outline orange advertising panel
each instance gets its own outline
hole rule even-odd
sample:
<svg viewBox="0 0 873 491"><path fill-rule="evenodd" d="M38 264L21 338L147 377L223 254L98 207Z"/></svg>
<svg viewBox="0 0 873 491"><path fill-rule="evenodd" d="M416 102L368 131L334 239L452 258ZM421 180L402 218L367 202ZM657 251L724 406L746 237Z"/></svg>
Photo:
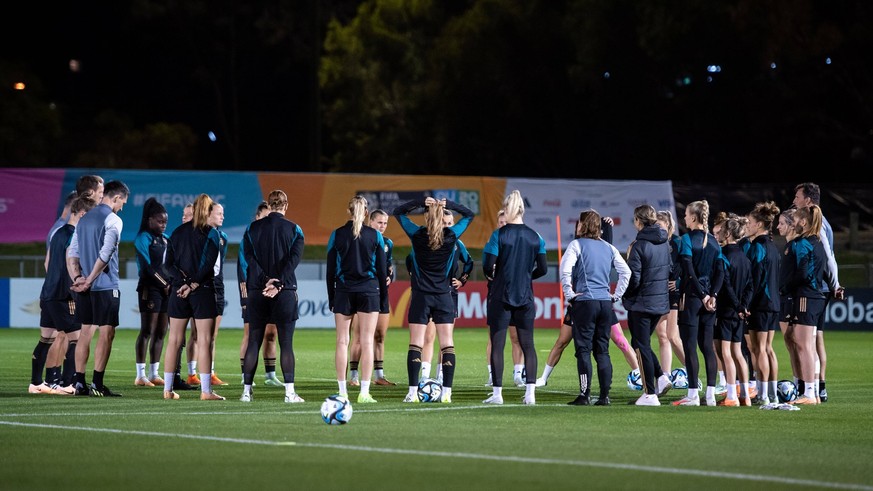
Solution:
<svg viewBox="0 0 873 491"><path fill-rule="evenodd" d="M506 182L504 178L480 177L347 174L262 173L258 177L264 195L275 189L280 189L288 193L289 201L287 217L301 226L307 244L326 245L333 230L340 226L348 220L347 206L350 198L359 193L367 197L371 209L382 208L390 214L395 205L408 200L429 196L437 198L445 197L472 209L476 216L462 238L467 247L482 248L496 227L496 218L504 197ZM391 220L385 235L393 240L396 245L409 245L409 241L395 220Z"/></svg>

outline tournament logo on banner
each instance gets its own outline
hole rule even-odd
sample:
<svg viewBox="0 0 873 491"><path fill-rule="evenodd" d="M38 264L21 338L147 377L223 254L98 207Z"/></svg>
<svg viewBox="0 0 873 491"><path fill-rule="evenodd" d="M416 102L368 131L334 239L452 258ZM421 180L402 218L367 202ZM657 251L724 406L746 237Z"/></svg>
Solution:
<svg viewBox="0 0 873 491"><path fill-rule="evenodd" d="M358 191L357 194L363 196L367 199L370 210L381 209L390 215L397 206L412 200L423 200L428 197L432 197L436 199L446 199L460 204L467 207L476 215L480 215L480 195L478 191L472 190L442 189L440 190L406 191Z"/></svg>

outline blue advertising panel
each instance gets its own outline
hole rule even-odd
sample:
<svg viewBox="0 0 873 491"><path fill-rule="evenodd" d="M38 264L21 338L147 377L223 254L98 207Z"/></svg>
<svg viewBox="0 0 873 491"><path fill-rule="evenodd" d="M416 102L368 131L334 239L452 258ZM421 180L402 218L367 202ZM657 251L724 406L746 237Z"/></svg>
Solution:
<svg viewBox="0 0 873 491"><path fill-rule="evenodd" d="M61 200L70 191L74 190L76 181L82 175L93 174L101 176L105 181L120 180L130 188L131 194L120 215L124 222L122 241L133 241L137 233L142 216L143 203L150 197L154 197L167 208L168 215L167 235L181 223L182 211L186 204L193 201L200 193L205 193L224 206L225 219L222 228L232 242L239 242L246 228L253 219L256 208L263 196L256 172L213 172L207 171L177 172L138 170L93 169L78 169L66 172Z"/></svg>

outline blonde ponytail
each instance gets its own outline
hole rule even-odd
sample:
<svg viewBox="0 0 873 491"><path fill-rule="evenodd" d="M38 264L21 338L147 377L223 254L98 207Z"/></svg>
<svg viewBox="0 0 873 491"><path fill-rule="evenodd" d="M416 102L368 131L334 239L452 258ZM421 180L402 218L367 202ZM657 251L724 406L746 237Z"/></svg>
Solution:
<svg viewBox="0 0 873 491"><path fill-rule="evenodd" d="M363 224L368 215L367 208L367 200L362 196L356 195L349 201L348 210L352 220L352 229L354 238L357 239L360 235Z"/></svg>
<svg viewBox="0 0 873 491"><path fill-rule="evenodd" d="M428 233L428 243L431 250L436 250L443 246L444 232L444 227L443 217L445 208L440 200L436 200L436 202L427 208L425 216L425 222Z"/></svg>
<svg viewBox="0 0 873 491"><path fill-rule="evenodd" d="M503 208L505 211L505 215L507 223L511 223L515 221L516 218L522 218L524 214L525 210L524 202L519 190L513 190L510 194L505 197L503 204Z"/></svg>

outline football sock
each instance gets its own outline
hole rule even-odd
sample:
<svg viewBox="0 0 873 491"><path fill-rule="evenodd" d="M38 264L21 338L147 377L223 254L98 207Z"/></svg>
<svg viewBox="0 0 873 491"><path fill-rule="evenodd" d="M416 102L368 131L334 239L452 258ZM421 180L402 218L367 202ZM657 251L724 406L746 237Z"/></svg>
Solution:
<svg viewBox="0 0 873 491"><path fill-rule="evenodd" d="M172 372L164 372L164 391L168 392L172 392L173 390L174 376L176 375Z"/></svg>
<svg viewBox="0 0 873 491"><path fill-rule="evenodd" d="M92 379L93 385L99 388L103 387L103 386L105 371L100 371L94 370L93 372Z"/></svg>
<svg viewBox="0 0 873 491"><path fill-rule="evenodd" d="M497 397L502 397L502 386L498 387L493 387L493 395Z"/></svg>
<svg viewBox="0 0 873 491"><path fill-rule="evenodd" d="M430 378L431 367L431 363L422 361L421 364L421 378Z"/></svg>
<svg viewBox="0 0 873 491"><path fill-rule="evenodd" d="M374 360L374 374L373 379L379 379L384 378L384 373L383 369L384 365L384 360Z"/></svg>
<svg viewBox="0 0 873 491"><path fill-rule="evenodd" d="M197 363L196 361L192 361L187 363L188 367L188 375L194 375L197 373L196 366L197 368Z"/></svg>
<svg viewBox="0 0 873 491"><path fill-rule="evenodd" d="M546 363L542 377L544 380L548 380L548 379L554 368L554 367Z"/></svg>
<svg viewBox="0 0 873 491"><path fill-rule="evenodd" d="M199 377L201 381L201 393L208 393L212 392L211 385L211 373L199 373Z"/></svg>
<svg viewBox="0 0 873 491"><path fill-rule="evenodd" d="M136 369L136 379L145 378L145 363L135 363Z"/></svg>
<svg viewBox="0 0 873 491"><path fill-rule="evenodd" d="M358 370L356 369L351 369L349 373L349 378L353 380L357 380L359 377Z"/></svg>
<svg viewBox="0 0 873 491"><path fill-rule="evenodd" d="M32 376L31 380L34 385L38 385L43 382L42 375L43 369L46 363L47 354L51 344L51 340L46 338L41 337L33 352L32 361Z"/></svg>
<svg viewBox="0 0 873 491"><path fill-rule="evenodd" d="M244 384L244 389L243 394L251 396L252 392L252 385L250 384Z"/></svg>
<svg viewBox="0 0 873 491"><path fill-rule="evenodd" d="M152 378L156 378L158 375L160 362L150 363L149 377Z"/></svg>
<svg viewBox="0 0 873 491"><path fill-rule="evenodd" d="M749 391L749 384L747 383L740 383L740 396L744 398L748 397Z"/></svg>
<svg viewBox="0 0 873 491"><path fill-rule="evenodd" d="M338 390L340 395L347 395L348 391L347 390L347 382L344 380L338 380Z"/></svg>
<svg viewBox="0 0 873 491"><path fill-rule="evenodd" d="M715 387L713 386L707 386L705 392L705 396L706 400L711 400L715 398Z"/></svg>
<svg viewBox="0 0 873 491"><path fill-rule="evenodd" d="M75 369L75 356L77 341L70 341L68 345L66 355L63 364L63 379L66 383L63 385L69 385L74 383L76 370Z"/></svg>
<svg viewBox="0 0 873 491"><path fill-rule="evenodd" d="M290 396L290 395L295 393L295 390L294 383L285 383L285 392L286 396ZM364 384L362 382L362 392L363 390L363 386ZM366 382L367 385L369 385L369 382Z"/></svg>
<svg viewBox="0 0 873 491"><path fill-rule="evenodd" d="M826 390L826 382L824 379L820 379L819 382L819 391L823 391Z"/></svg>
<svg viewBox="0 0 873 491"><path fill-rule="evenodd" d="M809 398L814 399L816 398L817 394L815 391L815 384L814 382L810 383L808 382L804 384L805 389L803 395Z"/></svg>
<svg viewBox="0 0 873 491"><path fill-rule="evenodd" d="M453 379L456 366L456 356L454 346L448 346L441 349L442 358L442 362L440 366L443 373L443 387L451 387L453 384Z"/></svg>
<svg viewBox="0 0 873 491"><path fill-rule="evenodd" d="M728 384L727 387L727 398L730 399L737 399L736 386L735 384Z"/></svg>
<svg viewBox="0 0 873 491"><path fill-rule="evenodd" d="M369 394L369 390L371 382L368 380L362 380L361 383L361 389L360 393L363 394Z"/></svg>
<svg viewBox="0 0 873 491"><path fill-rule="evenodd" d="M726 386L727 384L724 371L718 371L718 381L717 385L720 386Z"/></svg>
<svg viewBox="0 0 873 491"><path fill-rule="evenodd" d="M759 398L763 400L764 399L769 399L768 392L768 385L769 384L761 382L763 383L759 384L758 390Z"/></svg>
<svg viewBox="0 0 873 491"><path fill-rule="evenodd" d="M410 344L409 347L407 357L408 386L417 386L419 377L422 367L422 348L419 346Z"/></svg>
<svg viewBox="0 0 873 491"><path fill-rule="evenodd" d="M524 366L523 364L516 364L518 365L514 365L514 369L513 376L515 378L520 378L523 370Z"/></svg>
<svg viewBox="0 0 873 491"><path fill-rule="evenodd" d="M687 394L686 398L691 399L697 398L699 397L698 393L697 388L688 388L687 390Z"/></svg>
<svg viewBox="0 0 873 491"><path fill-rule="evenodd" d="M50 385L55 384L60 384L60 375L61 371L60 367L52 367L46 369L46 380Z"/></svg>
<svg viewBox="0 0 873 491"><path fill-rule="evenodd" d="M444 387L442 390L442 397L445 399L449 399L451 398L452 388L450 387Z"/></svg>
<svg viewBox="0 0 873 491"><path fill-rule="evenodd" d="M277 362L276 358L269 358L265 357L263 358L265 370L265 378L276 378L276 366Z"/></svg>
<svg viewBox="0 0 873 491"><path fill-rule="evenodd" d="M777 389L777 381L773 380L775 381L769 381L768 383L769 387L768 388L768 394L772 394L771 400L776 401L778 392Z"/></svg>
<svg viewBox="0 0 873 491"><path fill-rule="evenodd" d="M534 395L535 394L535 390L536 384L527 384L526 382L525 387L525 396L526 398Z"/></svg>

